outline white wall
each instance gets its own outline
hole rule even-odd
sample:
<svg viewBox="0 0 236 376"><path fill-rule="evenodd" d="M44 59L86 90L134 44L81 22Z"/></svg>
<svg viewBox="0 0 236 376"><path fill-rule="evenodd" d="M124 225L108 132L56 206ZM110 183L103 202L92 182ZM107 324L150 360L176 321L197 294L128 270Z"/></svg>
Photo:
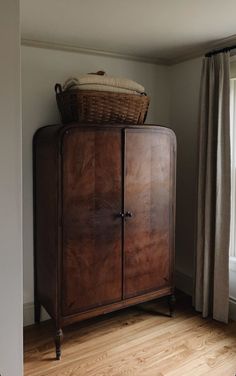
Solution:
<svg viewBox="0 0 236 376"><path fill-rule="evenodd" d="M0 189L0 374L3 376L22 376L22 357L23 353L22 346L22 261L21 206L22 199L21 194L21 124L20 101L20 50L19 27L19 0L0 1L0 98L0 126L1 130L0 145L0 174L1 178Z"/></svg>
<svg viewBox="0 0 236 376"><path fill-rule="evenodd" d="M198 110L201 67L202 59L198 58L182 63L170 67L170 78L171 82L170 86L171 96L171 123L177 137L177 197L176 240L176 258L177 284L188 292L191 292L191 286L194 269L194 245L196 213L197 187L197 164L198 154L197 150L198 144Z"/></svg>
<svg viewBox="0 0 236 376"><path fill-rule="evenodd" d="M35 130L41 126L59 122L59 117L56 105L54 91L54 86L56 82L61 82L73 74L83 73L95 71L103 69L108 73L112 75L127 77L135 80L141 83L145 86L147 92L151 97L151 103L147 121L163 125L169 125L170 121L170 106L169 73L168 67L114 58L51 50L22 46L22 90L23 112L23 218L24 226L23 230L24 252L24 302L29 304L25 306L26 318L25 323L32 322L33 283L33 250L32 183L32 138Z"/></svg>
<svg viewBox="0 0 236 376"><path fill-rule="evenodd" d="M22 47L22 76L23 98L23 166L24 210L24 297L26 318L25 323L32 323L33 281L33 243L32 210L32 135L38 127L46 124L58 122L59 118L56 106L53 88L56 81L61 82L70 75L76 73L82 73L104 69L109 73L119 76L126 76L143 83L152 99L148 118L149 122L170 126L175 132L177 136L177 207L176 230L176 285L188 293L192 293L192 287L194 268L194 253L197 200L197 173L198 151L198 113L200 81L202 58L195 59L178 64L171 67L166 67L111 58L33 48L29 47Z"/></svg>

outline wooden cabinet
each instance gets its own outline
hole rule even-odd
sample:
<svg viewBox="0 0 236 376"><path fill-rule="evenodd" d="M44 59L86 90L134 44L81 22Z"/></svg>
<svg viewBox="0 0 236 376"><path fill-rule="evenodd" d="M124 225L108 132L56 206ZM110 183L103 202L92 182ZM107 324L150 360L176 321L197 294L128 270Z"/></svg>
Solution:
<svg viewBox="0 0 236 376"><path fill-rule="evenodd" d="M175 183L176 142L173 132L169 129L157 126L105 126L73 124L65 126L51 126L40 128L36 133L34 139L34 201L35 241L35 320L40 322L40 308L42 304L54 320L56 325L56 354L59 360L61 353L62 328L71 323L118 309L163 296L169 296L172 303L174 290L173 279L174 253Z"/></svg>
<svg viewBox="0 0 236 376"><path fill-rule="evenodd" d="M62 218L63 222L62 233L63 242L62 249L63 256L62 273L62 314L66 316L100 306L122 300L122 246L121 242L122 234L121 221L117 215L121 211L122 201L122 183L121 139L120 130L112 129L108 130L92 128L86 129L75 127L64 137L62 147Z"/></svg>

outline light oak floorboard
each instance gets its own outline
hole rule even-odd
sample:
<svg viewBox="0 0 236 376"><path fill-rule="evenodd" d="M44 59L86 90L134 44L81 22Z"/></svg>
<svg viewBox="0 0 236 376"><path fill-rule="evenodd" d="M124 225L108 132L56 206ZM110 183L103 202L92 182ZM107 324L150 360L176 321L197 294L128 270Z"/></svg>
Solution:
<svg viewBox="0 0 236 376"><path fill-rule="evenodd" d="M165 300L145 304L72 325L64 329L64 339L62 347L62 361L55 361L53 337L53 326L51 321L34 326L25 329L24 364L24 376L127 376L131 375L142 376L236 376L236 323L232 322L227 325L220 324L210 319L204 319L191 308L191 304L186 297L180 296L176 310L176 316L172 318L168 317L168 310Z"/></svg>

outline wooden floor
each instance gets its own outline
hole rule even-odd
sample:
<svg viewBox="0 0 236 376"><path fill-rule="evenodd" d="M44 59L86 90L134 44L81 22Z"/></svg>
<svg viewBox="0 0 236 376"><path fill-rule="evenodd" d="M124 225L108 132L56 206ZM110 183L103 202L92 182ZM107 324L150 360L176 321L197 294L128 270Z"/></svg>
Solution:
<svg viewBox="0 0 236 376"><path fill-rule="evenodd" d="M146 304L139 307L131 308L68 327L64 332L64 340L62 350L62 361L54 361L54 347L52 337L52 323L48 322L36 327L28 327L25 331L25 376L109 376L127 376L131 375L154 376L184 376L188 375L195 376L205 375L210 376L236 376L236 323L231 323L227 326L211 320L203 319L191 309L191 305L186 299L180 298L177 306L175 319L167 316L166 302Z"/></svg>

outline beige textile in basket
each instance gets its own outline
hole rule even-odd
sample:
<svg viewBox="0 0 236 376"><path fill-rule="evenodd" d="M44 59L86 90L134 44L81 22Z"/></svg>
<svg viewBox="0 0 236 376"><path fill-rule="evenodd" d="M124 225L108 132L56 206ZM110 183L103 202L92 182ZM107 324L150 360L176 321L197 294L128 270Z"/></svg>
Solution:
<svg viewBox="0 0 236 376"><path fill-rule="evenodd" d="M62 91L62 88L60 84L56 84L55 87L57 104L60 112L63 123L77 122L82 123L107 124L143 124L145 121L148 109L150 98L145 94L141 95L133 94L118 93L90 90L72 90Z"/></svg>

